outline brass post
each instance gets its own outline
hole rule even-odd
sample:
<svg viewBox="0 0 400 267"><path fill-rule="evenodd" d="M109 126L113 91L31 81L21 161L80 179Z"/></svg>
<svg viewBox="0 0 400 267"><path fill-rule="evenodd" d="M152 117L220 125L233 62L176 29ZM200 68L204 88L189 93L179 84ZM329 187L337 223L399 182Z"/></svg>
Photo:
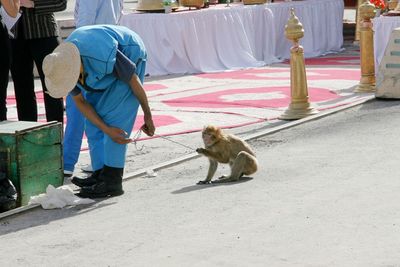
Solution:
<svg viewBox="0 0 400 267"><path fill-rule="evenodd" d="M373 43L374 41L371 18L375 17L375 6L368 1L370 0L365 0L365 2L360 6L359 11L362 21L360 29L360 50L361 72L361 78L359 83L355 90L357 92L375 92L375 71L374 54Z"/></svg>
<svg viewBox="0 0 400 267"><path fill-rule="evenodd" d="M356 24L355 39L354 39L357 43L360 39L360 31L361 17L359 13L359 9L363 1L364 0L357 0L356 13L356 19L355 17Z"/></svg>
<svg viewBox="0 0 400 267"><path fill-rule="evenodd" d="M293 120L302 118L317 113L318 111L312 108L308 100L308 92L304 56L304 48L299 44L299 40L304 36L304 29L294 12L294 8L291 8L291 13L287 24L285 27L285 36L294 43L290 50L291 54L290 63L290 75L291 97L291 102L287 110L279 118L283 120Z"/></svg>

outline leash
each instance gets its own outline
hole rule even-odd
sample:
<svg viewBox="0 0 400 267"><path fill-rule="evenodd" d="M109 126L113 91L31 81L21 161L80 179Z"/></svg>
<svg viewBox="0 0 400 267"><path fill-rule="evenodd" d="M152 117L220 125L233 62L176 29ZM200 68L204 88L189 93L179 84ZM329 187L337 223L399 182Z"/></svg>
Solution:
<svg viewBox="0 0 400 267"><path fill-rule="evenodd" d="M142 151L144 149L144 145L142 145L140 149L138 148L137 141L140 138L142 130L140 128L133 137L133 141L130 143L133 143L137 151Z"/></svg>
<svg viewBox="0 0 400 267"><path fill-rule="evenodd" d="M164 136L156 135L156 137L159 137L163 139L171 142L182 146L186 148L188 148L194 151L197 150L193 148L189 146L188 146L176 141L170 139Z"/></svg>
<svg viewBox="0 0 400 267"><path fill-rule="evenodd" d="M172 139L165 137L167 136L155 135L152 137L156 137L161 138L175 144L177 144L183 147L190 149L194 151L196 151L197 150L192 147L188 146L177 141L171 140ZM134 135L132 143L136 146L135 147L138 151L142 151L144 147L144 145L143 144L141 148L138 148L137 141L140 138L142 130L140 128L137 133Z"/></svg>

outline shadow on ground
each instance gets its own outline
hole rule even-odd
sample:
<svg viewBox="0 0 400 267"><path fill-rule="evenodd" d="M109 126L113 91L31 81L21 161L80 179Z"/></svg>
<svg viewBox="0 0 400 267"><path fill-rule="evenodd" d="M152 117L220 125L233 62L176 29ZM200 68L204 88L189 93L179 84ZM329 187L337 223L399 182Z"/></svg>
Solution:
<svg viewBox="0 0 400 267"><path fill-rule="evenodd" d="M234 185L239 184L250 181L254 178L250 177L241 177L239 181L234 182L222 183L214 182L216 183L202 184L198 184L181 188L181 189L171 192L173 194L177 194L188 193L194 191L206 189L213 188L217 186L230 186Z"/></svg>
<svg viewBox="0 0 400 267"><path fill-rule="evenodd" d="M106 203L100 203L106 199L105 197L104 199L100 199L93 203L85 205L74 206L70 206L59 209L45 210L40 207L34 209L26 212L22 214L18 214L4 218L0 220L0 236L6 235L12 233L29 228L35 227L48 224L55 221L60 220L89 212L96 209L96 210L112 205L117 204L117 201ZM12 224L8 221L12 220Z"/></svg>

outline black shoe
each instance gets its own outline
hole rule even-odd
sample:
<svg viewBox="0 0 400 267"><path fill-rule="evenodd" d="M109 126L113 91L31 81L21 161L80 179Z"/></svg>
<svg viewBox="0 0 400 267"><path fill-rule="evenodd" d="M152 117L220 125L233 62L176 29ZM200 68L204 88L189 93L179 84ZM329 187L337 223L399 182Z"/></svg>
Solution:
<svg viewBox="0 0 400 267"><path fill-rule="evenodd" d="M122 188L122 180L123 168L118 168L110 167L105 165L102 170L98 178L99 182L91 186L86 187L82 187L80 192L79 192L78 196L86 198L101 198L105 197L122 195L124 192Z"/></svg>
<svg viewBox="0 0 400 267"><path fill-rule="evenodd" d="M80 192L77 194L79 197L88 198L100 198L116 196L122 195L124 192L122 188L122 184L108 185L104 182L100 182L100 183L93 185L89 187L82 187Z"/></svg>
<svg viewBox="0 0 400 267"><path fill-rule="evenodd" d="M102 170L103 169L101 169L94 171L89 177L85 178L73 177L70 182L80 187L86 187L94 185L101 180L98 179Z"/></svg>

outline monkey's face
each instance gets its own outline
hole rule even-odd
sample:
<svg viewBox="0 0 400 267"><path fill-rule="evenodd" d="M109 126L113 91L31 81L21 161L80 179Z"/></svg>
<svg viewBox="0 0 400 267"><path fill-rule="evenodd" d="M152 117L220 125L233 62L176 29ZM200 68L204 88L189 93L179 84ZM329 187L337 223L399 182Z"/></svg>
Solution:
<svg viewBox="0 0 400 267"><path fill-rule="evenodd" d="M218 128L211 126L207 126L209 127L204 128L202 132L202 138L204 143L206 147L209 147L215 144L218 140L220 134L220 130Z"/></svg>
<svg viewBox="0 0 400 267"><path fill-rule="evenodd" d="M204 143L206 147L208 147L214 144L215 137L212 134L203 132L202 134L202 138Z"/></svg>

